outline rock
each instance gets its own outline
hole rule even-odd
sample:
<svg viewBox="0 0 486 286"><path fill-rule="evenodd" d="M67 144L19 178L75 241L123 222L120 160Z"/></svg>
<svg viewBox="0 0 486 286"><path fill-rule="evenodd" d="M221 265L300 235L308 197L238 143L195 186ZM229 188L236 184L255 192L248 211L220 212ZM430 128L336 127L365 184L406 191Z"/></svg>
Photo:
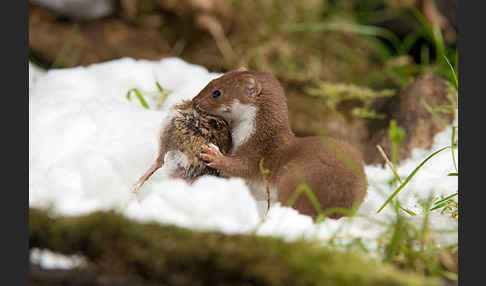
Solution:
<svg viewBox="0 0 486 286"><path fill-rule="evenodd" d="M398 126L404 129L406 134L404 139L400 144L398 148L397 160L399 161L408 158L414 148L431 148L434 136L445 128L447 124L451 124L454 119L454 113L450 111L446 113L441 112L437 108L444 105L453 105L455 100L453 92L449 85L443 80L431 74L426 74L419 77L407 87L401 90L389 100L385 102L379 107L377 112L387 114L386 118L382 120L373 120L369 122L368 127L369 137L364 152L364 159L367 164L384 164L385 162L375 146L378 144L383 147L386 154L391 155L391 143L388 137L389 121L393 119L396 120ZM427 109L426 105L430 106L435 111L435 115Z"/></svg>
<svg viewBox="0 0 486 286"><path fill-rule="evenodd" d="M368 135L366 124L367 120L351 114L352 109L362 105L358 100L347 101L341 102L338 106L337 110L333 110L324 102L317 98L290 91L287 96L289 111L289 117L292 129L295 134L300 137L305 136L313 136L324 135L345 140L350 142L359 150L364 150L365 145Z"/></svg>

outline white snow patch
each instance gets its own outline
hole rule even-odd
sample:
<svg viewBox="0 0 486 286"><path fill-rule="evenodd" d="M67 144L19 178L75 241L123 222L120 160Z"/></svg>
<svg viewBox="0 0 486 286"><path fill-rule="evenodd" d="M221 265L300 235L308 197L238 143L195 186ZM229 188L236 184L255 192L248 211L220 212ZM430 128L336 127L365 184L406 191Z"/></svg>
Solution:
<svg viewBox="0 0 486 286"><path fill-rule="evenodd" d="M77 215L99 210L115 209L134 219L174 224L200 230L217 230L227 233L247 233L253 231L260 235L273 235L289 240L305 237L326 240L335 235L349 239L360 237L367 246L376 245L376 238L384 231L383 227L364 218L344 218L337 221L329 219L320 224L314 224L311 219L290 208L275 203L262 223L259 217L256 202L242 180L202 177L191 186L180 180L167 179L169 165L157 171L136 195L129 192L130 188L154 161L157 155L160 129L168 115L168 108L184 99L191 99L211 80L220 75L208 72L205 68L187 63L177 58L149 61L126 58L84 67L48 71L29 83L29 206L34 207L51 207L53 211L65 215ZM448 173L455 172L451 158L451 151L447 150L440 153L425 164L399 196L403 206L418 213L413 219L418 225L423 217L418 202L432 193L448 195L458 191L457 177L448 177ZM389 221L394 215L389 206L377 215L377 210L392 191L386 184L394 176L389 169L367 165L365 170L370 184L367 197L357 213L382 221ZM398 173L405 177L429 154L442 147L450 145L451 127L436 135L432 150L414 150L412 157L398 166ZM133 87L143 91L150 106L155 106L157 99L150 94L157 90L156 80L166 89L172 90L161 110L144 109L134 96L130 102L124 96ZM434 211L430 218L432 227L443 229L457 229L458 221ZM457 233L439 235L438 244L445 245L457 242ZM29 64L29 75L35 74L35 67Z"/></svg>
<svg viewBox="0 0 486 286"><path fill-rule="evenodd" d="M37 80L40 77L46 72L41 68L29 62L29 88L33 86L33 85Z"/></svg>
<svg viewBox="0 0 486 286"><path fill-rule="evenodd" d="M130 203L125 210L125 214L132 218L142 221L157 221L163 223L168 223L200 230L211 229L217 229L229 233L242 233L251 231L259 221L256 204L247 189L243 180L239 179L233 179L227 180L208 176L199 178L191 186L180 180L169 180L161 176L157 176L146 183L140 192L138 202Z"/></svg>
<svg viewBox="0 0 486 286"><path fill-rule="evenodd" d="M30 263L38 264L41 268L48 269L70 269L82 266L86 264L86 260L83 256L75 255L68 256L53 252L48 250L33 248L30 252Z"/></svg>

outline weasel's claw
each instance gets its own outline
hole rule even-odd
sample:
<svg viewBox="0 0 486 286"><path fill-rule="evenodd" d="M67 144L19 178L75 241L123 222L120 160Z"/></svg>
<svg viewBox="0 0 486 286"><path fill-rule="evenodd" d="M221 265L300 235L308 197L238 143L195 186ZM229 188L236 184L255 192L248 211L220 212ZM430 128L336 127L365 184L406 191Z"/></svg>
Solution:
<svg viewBox="0 0 486 286"><path fill-rule="evenodd" d="M211 157L207 154L205 153L200 153L200 155L199 155L202 160L205 161L210 161Z"/></svg>
<svg viewBox="0 0 486 286"><path fill-rule="evenodd" d="M212 144L208 144L210 145L204 145L201 147L203 152L208 153L217 154L221 154L220 150L219 149L216 145Z"/></svg>

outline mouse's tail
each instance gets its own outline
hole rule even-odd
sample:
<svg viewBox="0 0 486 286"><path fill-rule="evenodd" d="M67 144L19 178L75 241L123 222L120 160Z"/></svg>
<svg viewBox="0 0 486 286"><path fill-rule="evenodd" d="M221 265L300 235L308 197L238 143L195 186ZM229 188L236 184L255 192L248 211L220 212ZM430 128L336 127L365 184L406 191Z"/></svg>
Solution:
<svg viewBox="0 0 486 286"><path fill-rule="evenodd" d="M163 156L159 156L157 159L151 166L139 179L132 188L131 191L131 192L135 193L139 191L139 190L143 185L151 176L155 171L162 167L163 163Z"/></svg>

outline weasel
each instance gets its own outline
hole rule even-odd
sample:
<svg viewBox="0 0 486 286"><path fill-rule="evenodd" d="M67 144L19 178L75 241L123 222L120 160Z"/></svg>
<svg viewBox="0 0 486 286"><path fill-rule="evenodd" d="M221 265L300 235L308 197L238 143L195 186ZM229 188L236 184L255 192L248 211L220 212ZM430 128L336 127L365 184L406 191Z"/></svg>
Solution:
<svg viewBox="0 0 486 286"><path fill-rule="evenodd" d="M172 160L176 166L175 170L171 170L170 176L174 178L181 178L189 183L193 183L195 179L203 175L210 175L219 176L220 171L208 166L200 159L199 154L201 145L208 144L216 144L223 154L228 154L232 145L229 123L220 117L201 112L197 112L194 108L190 100L185 100L180 103L173 106L171 109L165 124L162 128L160 138L158 155L155 161L152 165L137 182L131 190L136 193L155 171L162 167L166 159Z"/></svg>
<svg viewBox="0 0 486 286"><path fill-rule="evenodd" d="M294 135L290 128L286 98L283 88L275 77L266 73L249 71L244 68L239 68L211 81L192 101L195 109L202 112L221 117L231 122L231 133L233 145L229 154L225 155L213 144L202 145L200 156L209 166L218 170L226 177L239 177L244 179L256 200L264 202L267 197L265 183L259 168L260 159L264 158L264 168L269 169L268 182L271 192L271 201L286 204L301 184L307 184L313 192L318 202L318 207L304 194L299 195L292 207L301 213L310 216L315 220L318 215L318 210L328 210L336 208L349 210L362 204L367 191L367 181L365 176L361 154L352 146L345 141L315 136L298 138ZM341 212L334 212L328 216L337 219L347 214Z"/></svg>

